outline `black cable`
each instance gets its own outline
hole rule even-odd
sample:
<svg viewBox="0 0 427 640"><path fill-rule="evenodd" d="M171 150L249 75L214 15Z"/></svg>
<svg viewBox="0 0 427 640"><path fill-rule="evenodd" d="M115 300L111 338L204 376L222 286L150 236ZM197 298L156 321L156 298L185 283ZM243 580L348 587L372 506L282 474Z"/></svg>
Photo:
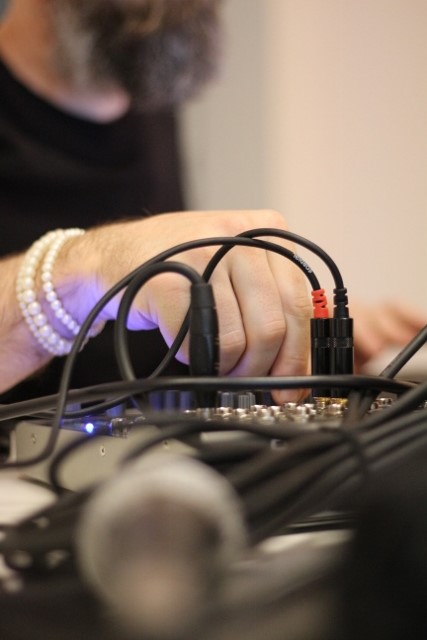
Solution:
<svg viewBox="0 0 427 640"><path fill-rule="evenodd" d="M179 253L202 247L221 245L227 245L231 247L239 245L260 248L274 252L293 261L295 265L303 271L309 280L313 291L320 288L319 282L313 271L296 254L281 246L270 242L241 237L218 237L182 243L157 255L132 271L107 292L98 302L89 314L83 324L78 339L78 349L74 348L67 358L70 362L67 372L63 371L63 377L71 378L71 370L78 352L82 346L85 338L100 311L112 298L137 277L141 271L146 269L152 265L165 260ZM162 373L166 367L174 358L188 330L188 315L184 321L174 341L162 361L148 377L148 379L156 377ZM123 402L124 398L118 398L112 401L113 405ZM57 417L53 425L54 429L57 421ZM122 353L119 349L117 353Z"/></svg>
<svg viewBox="0 0 427 640"><path fill-rule="evenodd" d="M222 391L262 390L289 389L309 389L324 386L334 386L339 385L346 388L375 388L381 391L399 394L407 394L418 390L421 385L411 382L384 379L377 376L365 375L334 375L312 376L308 375L287 377L279 376L249 377L207 376L202 378L189 376L177 377L164 377L153 379L146 379L122 382L106 383L85 389L85 397L90 398L91 388L94 394L99 392L105 394L112 393L116 390L126 389L130 394L136 391L143 393L171 389L185 391L196 389L202 389ZM422 399L427 395L427 383L426 388L418 392L418 396Z"/></svg>
<svg viewBox="0 0 427 640"><path fill-rule="evenodd" d="M291 232L272 228L257 228L241 233L237 237L256 239L255 238L264 236L277 237L285 240L289 240L307 249L319 257L325 264L328 268L334 281L336 289L344 289L344 284L341 274L334 260L319 246L313 242L303 237ZM216 253L210 261L205 271L204 275L209 277L218 263L222 258L230 249L229 247L223 247ZM298 255L293 254L297 262L302 262L302 269L307 272L312 269L305 264ZM321 288L317 286L311 288Z"/></svg>
<svg viewBox="0 0 427 640"><path fill-rule="evenodd" d="M97 399L103 400L107 397L121 394L124 399L135 393L143 393L173 389L185 391L197 387L202 389L205 384L209 389L221 391L263 390L280 389L295 389L325 386L329 384L365 389L374 388L381 391L397 394L406 394L411 390L418 390L417 399L411 400L409 410L427 398L427 387L421 388L424 383L416 383L408 381L383 379L379 376L354 374L343 376L331 376L257 377L237 377L219 376L200 379L189 376L177 377L163 377L153 380L144 378L128 382L123 380L93 385L79 389L71 389L67 398L70 404L93 402ZM0 405L0 422L23 417L33 416L47 410L53 410L58 406L59 394L50 395L14 403L7 405Z"/></svg>
<svg viewBox="0 0 427 640"><path fill-rule="evenodd" d="M148 437L146 441L135 445L122 459L120 464L124 465L144 455L156 446L162 444L165 440L180 439L196 434L215 432L228 432L233 431L252 434L263 438L267 441L300 437L304 432L304 428L300 426L294 426L290 424L274 424L266 425L255 422L251 423L238 421L234 419L223 421L214 418L207 421L192 415L157 413L153 414L147 413L145 417L145 424L133 424L131 429L138 430L153 426L159 429L159 433ZM66 444L51 460L48 471L49 481L55 491L59 492L63 489L60 480L61 467L68 458L77 450L90 443L93 438L103 436L95 433Z"/></svg>
<svg viewBox="0 0 427 640"><path fill-rule="evenodd" d="M32 464L36 464L46 459L53 453L58 436L60 426L66 405L73 366L78 353L84 342L86 336L101 309L122 287L123 281L128 281L129 275L119 283L108 291L94 307L82 324L81 328L66 359L60 383L60 387L54 416L53 417L51 428L47 442L43 450L37 455L27 460L17 460L9 461L0 466L0 469L11 468L21 468ZM168 262L165 269L165 263L158 264L154 263L144 267L145 274L149 269L158 273L167 270L183 273L195 282L203 282L202 278L194 269L180 263ZM136 278L140 272L140 268L134 271Z"/></svg>
<svg viewBox="0 0 427 640"><path fill-rule="evenodd" d="M292 521L297 517L327 508L333 507L338 497L351 495L360 485L359 469L356 460L348 458L343 460L335 466L326 467L322 478L317 479L316 483L285 511L281 507L277 508L281 513L282 523ZM420 431L418 423L413 428L400 431L398 441L395 439L393 443L387 439L375 457L375 451L367 449L365 455L370 457L369 464L370 473L373 478L382 470L395 467L412 455L417 454L421 445L427 443L427 433L425 429ZM425 416L420 420L425 423Z"/></svg>
<svg viewBox="0 0 427 640"><path fill-rule="evenodd" d="M50 456L54 449L67 400L73 367L79 352L82 347L90 329L98 316L106 304L131 282L134 276L138 274L141 268L146 268L150 265L166 260L181 252L188 251L192 249L218 245L231 242L245 244L246 238L223 238L210 238L182 243L162 252L128 274L106 292L94 306L82 323L81 328L75 339L70 352L66 358L60 382L55 412L52 420L50 434L44 449L37 455L27 461L10 461L0 466L0 468L18 468L41 462ZM284 249L273 244L275 252Z"/></svg>
<svg viewBox="0 0 427 640"><path fill-rule="evenodd" d="M332 498L348 493L349 489L353 489L359 486L355 483L360 481L360 466L350 446L342 461L332 465L324 463L326 474L312 483L310 487L301 492L296 492L296 499L291 499L288 503L279 501L271 508L266 508L264 513L260 512L259 517L250 520L250 539L252 543L260 542L268 536L283 532L295 522L296 518L302 514L315 512L324 505L329 506ZM401 443L393 443L394 456L383 457L377 465L370 461L370 468L376 472L381 465L388 464L394 464L405 455L410 454L412 449L418 450L417 440L406 444L402 455ZM420 421L426 422L425 414L421 411L412 414L407 418L414 429L414 434L426 439L427 431L418 429ZM336 442L337 450L343 450L343 443L339 440L342 434L336 433ZM367 432L362 436L369 439L374 436L374 432ZM78 519L79 511L77 507L74 517ZM404 422L403 418L399 418L395 423ZM406 440L410 439L410 434L406 432ZM371 458L377 455L376 452L371 452ZM283 479L286 488L286 475ZM329 434L334 440L334 433ZM317 462L317 455L312 456ZM277 495L281 496L280 488ZM30 536L26 537L30 542ZM247 496L243 496L244 501Z"/></svg>
<svg viewBox="0 0 427 640"><path fill-rule="evenodd" d="M129 401L129 395L123 395L123 396L103 401L95 404L87 405L84 408L76 410L65 410L63 416L64 420L69 420L81 418L83 417L94 416L125 404Z"/></svg>
<svg viewBox="0 0 427 640"><path fill-rule="evenodd" d="M301 244L323 259L331 271L337 288L343 288L343 282L340 273L335 264L327 254L319 247L310 241L295 234L274 229L256 229L236 238L211 238L183 243L161 253L134 270L115 285L103 296L93 308L83 323L80 331L76 338L70 353L66 359L62 377L60 382L55 411L48 440L45 449L38 455L27 461L13 461L6 463L5 467L19 467L40 462L48 457L53 451L69 393L69 385L74 362L90 328L105 305L137 276L141 270L167 259L178 253L192 249L218 244L223 247L217 254L216 261L220 260L220 252L225 250L224 245L233 246L247 243L249 236L262 235L277 236ZM296 265L300 267L309 278L313 278L312 271L304 261L288 250L274 243L269 243L251 238L252 246L275 251L293 260ZM318 288L317 280L311 283ZM214 268L212 262L210 268Z"/></svg>
<svg viewBox="0 0 427 640"><path fill-rule="evenodd" d="M313 450L311 458L302 464L297 460L289 473L286 469L283 474L278 474L272 481L256 486L255 494L250 492L245 498L251 510L258 509L257 513L252 513L252 524L256 531L255 538L277 533L277 527L283 527L297 518L305 517L324 508L333 508L337 496L360 487L361 462L347 448L347 453L338 445L323 455ZM398 419L380 429L383 433L352 434L358 439L363 451L364 460L372 477L382 469L394 466L418 451L421 443L427 442L427 415L421 411ZM289 495L292 489L295 497ZM338 439L342 435L337 433Z"/></svg>
<svg viewBox="0 0 427 640"><path fill-rule="evenodd" d="M282 239L289 240L307 249L319 257L328 268L334 281L335 286L334 291L334 318L347 319L349 315L348 310L348 305L347 290L344 285L343 279L339 270L334 260L318 245L308 239L291 232L270 228L260 228L244 232L239 236L244 237L274 236ZM205 276L213 269L226 252L226 248L221 248L212 259L205 272ZM311 270L303 260L300 266L304 269ZM295 256L297 261L301 260L299 256Z"/></svg>
<svg viewBox="0 0 427 640"><path fill-rule="evenodd" d="M138 267L108 290L95 305L84 320L70 352L66 359L59 387L58 399L49 437L44 450L38 455L27 461L10 461L2 468L14 468L39 463L48 457L54 449L65 408L73 368L75 360L93 323L106 304L125 287L126 287L139 272L141 267ZM208 246L231 244L235 245L248 243L248 238L242 237L229 238L210 238L182 243L162 252L142 265L145 270L150 265L166 260L181 252ZM339 272L333 262L322 249L310 241L289 232L280 232L274 229L265 230L270 235L276 234L280 237L294 241L305 246L319 255L324 259L334 274L335 281L342 284L342 280ZM267 243L263 241L252 240L252 247L256 243L259 248L267 249L267 244L271 244L270 250L280 253L293 260L296 265L300 267L309 278L315 277L311 269L307 269L307 264L287 249L273 243ZM314 280L314 286L318 289L318 281ZM264 231L259 230L254 232L260 234Z"/></svg>
<svg viewBox="0 0 427 640"><path fill-rule="evenodd" d="M326 433L314 432L298 437L298 428L293 428L289 433L279 425L266 430L264 425L208 423L198 420L187 420L178 414L177 420L182 420L181 424L174 423L136 449L123 460L124 464L144 453L165 439L184 436L193 432L210 431L220 431L234 429L254 433L264 438L289 436L298 438L287 449L287 456L293 464L292 469L284 470L282 465L275 465L276 469L272 482L263 483L261 478L257 476L256 493L261 492L258 498L258 516L253 513L249 514L250 521L256 529L258 520L262 525L261 530L266 530L265 518L277 523L273 526L283 525L310 512L309 506L316 508L326 500L325 505L337 490L342 491L341 485L352 478L360 481L361 465L353 446L345 447L339 430ZM379 435L385 440L384 445L377 443L378 453L370 443L370 455L372 459L378 458L384 448L398 450L411 434L401 428L408 426L408 419L399 418L394 424L400 423L399 441L391 442L390 437L385 438L383 434L390 430L387 424L380 429L383 433L369 432L363 436L369 441L378 440ZM422 415L411 414L410 422L415 424L415 436L419 436L418 423L426 417ZM51 467L51 471L57 473L59 464L65 459L62 452ZM280 461L282 451L275 451L268 454L272 462ZM306 448L305 462L296 454L296 450ZM82 440L66 449L76 449L84 444ZM247 488L237 483L236 488L245 495ZM316 442L325 444L325 455L322 454ZM251 459L247 468L256 466L256 459ZM162 415L161 419L165 424L172 419ZM254 493L250 491L250 498L246 497L246 502L250 499L253 503ZM53 485L60 485L51 477Z"/></svg>
<svg viewBox="0 0 427 640"><path fill-rule="evenodd" d="M299 499L300 496L305 496L309 487L314 486L316 487L321 476L339 462L349 459L353 461L356 468L358 468L358 463L351 454L349 457L349 447L340 440L338 442L332 438L328 448L322 452L317 451L301 461L295 461L289 469L285 469L283 474L279 469L278 473L269 478L264 482L257 482L245 497L245 509L249 519L258 517L266 512L270 512L278 501L282 506Z"/></svg>
<svg viewBox="0 0 427 640"><path fill-rule="evenodd" d="M251 461L251 465L236 470L230 479L239 491L245 491L253 486L258 487L266 478L267 482L277 473L285 475L294 468L298 468L300 481L304 483L304 464L308 473L312 473L311 465L312 461L318 467L323 464L325 472L332 468L340 458L343 441L351 445L346 447L347 454L358 462L357 467L358 475L367 479L371 472L371 459L380 454L387 449L400 447L408 436L409 429L413 427L418 428L420 422L427 422L427 415L422 410L394 419L383 424L370 431L365 431L361 429L345 430L320 427L320 431L316 432L311 436L306 435L288 446L275 457L267 453L257 461ZM272 498L273 493L271 487L265 493Z"/></svg>
<svg viewBox="0 0 427 640"><path fill-rule="evenodd" d="M394 378L399 372L408 362L427 342L427 325L422 329L411 339L382 371L379 375L386 378ZM348 396L349 410L344 422L360 419L369 409L376 396L371 392L367 391L362 393L354 391Z"/></svg>
<svg viewBox="0 0 427 640"><path fill-rule="evenodd" d="M418 408L420 404L427 401L427 380L414 386L385 409L370 414L359 421L356 420L353 424L349 423L349 428L361 424L364 429L370 429L383 422L407 413ZM393 380L386 377L384 380Z"/></svg>
<svg viewBox="0 0 427 640"><path fill-rule="evenodd" d="M290 260L305 274L309 281L312 291L316 291L320 289L320 284L315 274L308 264L297 255L291 251L277 244L263 240L258 240L242 234L228 239L228 243L224 240L222 249L218 250L208 264L203 274L204 281L209 281L215 268L228 251L237 246L245 246L262 249L276 253ZM171 363L183 341L188 330L189 322L189 315L188 312L172 344L161 362L156 368L148 377L156 377L162 374L166 367Z"/></svg>
<svg viewBox="0 0 427 640"><path fill-rule="evenodd" d="M206 284L203 278L192 268L182 263L169 261L152 264L141 270L136 274L127 287L120 303L115 324L114 338L115 344L116 357L120 373L124 380L135 380L136 377L132 365L127 337L127 322L130 309L135 297L142 286L151 278L162 273L171 272L184 276L194 284Z"/></svg>
<svg viewBox="0 0 427 640"><path fill-rule="evenodd" d="M384 369L380 374L382 376L391 378L395 376L401 369L419 350L422 347L427 343L427 325L422 329L421 329Z"/></svg>
<svg viewBox="0 0 427 640"><path fill-rule="evenodd" d="M305 461L306 473L298 458L293 462L294 486L289 481L289 474L285 473L274 479L276 487L275 493L279 499L275 498L271 489L272 485L257 487L264 490L271 501L269 505L265 500L259 499L260 509L256 518L251 521L254 527L252 534L253 540L260 539L271 533L279 532L282 527L314 509L318 509L323 505L328 505L333 497L348 490L349 487L360 486L360 462L351 447L345 447L342 441L342 434L330 431L327 435L333 448L324 457L312 450L312 458ZM394 464L419 447L419 442L427 439L427 429L420 430L419 425L426 422L425 412L419 411L398 418L369 431L363 431L360 435L366 447L366 454L369 458L369 467L371 471L387 464ZM196 427L204 431L211 427L200 420ZM225 427L229 429L228 424L212 425L215 430ZM255 429L261 429L264 434L264 425L255 425ZM190 426L183 421L183 426L187 432ZM166 437L166 432L161 433L162 440ZM240 425L245 431L248 425ZM390 438L391 431L397 437ZM161 416L166 421L171 417ZM285 495L293 492L294 497ZM317 468L311 465L312 460ZM300 485L298 489L298 473Z"/></svg>
<svg viewBox="0 0 427 640"><path fill-rule="evenodd" d="M250 465L243 464L234 469L228 476L229 482L240 492L247 492L260 483L268 480L278 473L285 473L298 461L299 463L313 456L317 456L334 445L334 441L332 437L320 430L316 430L309 432L302 432L300 437L288 443L282 448L264 452L255 459L251 461Z"/></svg>
<svg viewBox="0 0 427 640"><path fill-rule="evenodd" d="M70 353L66 359L58 395L56 409L49 438L45 448L40 454L29 461L15 461L6 463L5 467L20 467L30 463L34 464L43 460L51 454L54 448L57 437L59 427L66 403L69 384L71 378L71 374L74 362L89 330L99 313L108 301L113 297L137 275L141 268L137 268L109 290L98 302L93 308L83 323L80 331L76 338ZM165 259L181 251L203 246L211 246L214 244L223 244L230 241L229 237L226 239L207 239L182 244L175 247L160 254L145 264L143 269L146 269L148 265L153 264L157 261ZM296 241L296 236L286 234L288 238ZM302 238L305 246L313 244ZM234 244L239 244L239 238L233 239ZM267 230L270 235L275 230ZM274 245L276 251L279 245Z"/></svg>
<svg viewBox="0 0 427 640"><path fill-rule="evenodd" d="M321 451L329 450L344 439L352 445L353 453L358 462L358 473L366 475L367 467L363 449L354 447L359 440L358 434L352 432L344 433L339 429L326 432L322 429L314 432L310 430L314 427L307 425L306 429L296 426L289 428L289 423L285 426L279 423L273 425L237 423L232 421L220 422L211 419L207 422L198 418L193 419L179 413L175 415L155 414L146 418L147 422L155 426L161 423L168 425L160 433L137 447L124 459L124 463L145 453L151 448L166 439L183 437L192 433L229 430L245 431L273 439L297 438L283 450L278 450L272 455L267 451L264 460L251 460L251 465L244 467L247 473L242 476L242 470L239 466L228 478L239 491L246 491L250 486L258 485L275 474L279 469L282 474L289 468L289 464L298 465L299 479L303 477L302 459L308 460L308 468L312 469L310 461L313 457L317 464L325 465L329 469L335 462L336 451L332 453L332 457L327 459L327 464L321 457ZM392 423L388 422L365 434L366 445L372 446L381 439L390 439L392 431L406 426L409 419L405 416L404 423L401 417ZM57 479L59 466L70 452L84 445L85 440L80 443L70 445L60 452L53 462L51 468L51 482L57 489L61 485ZM274 492L270 488L267 493L272 496Z"/></svg>
<svg viewBox="0 0 427 640"><path fill-rule="evenodd" d="M257 492L263 491L270 501L265 500L262 494L258 497L259 509L258 515L249 514L251 541L257 542L272 534L283 532L283 528L294 521L330 504L334 497L360 485L361 466L353 447L345 447L342 441L342 433L331 431L326 434L316 432L304 436L305 444L299 438L292 443L299 449L303 445L313 445L315 440L324 440L329 449L323 457L317 447L311 447L311 453L302 465L300 458L291 452L292 444L288 450L288 456L293 459L294 465L291 471L294 475L294 497L288 495L292 490L289 472L282 473L279 466L274 482L277 488L272 492L272 483L257 485ZM376 471L379 464L390 464L390 450L395 451L393 463L402 459L411 451L411 445L405 444L410 440L427 439L427 430L420 431L419 424L426 422L426 415L421 411L396 419L392 427L397 433L399 440L392 441L389 436L385 437L391 429L389 425L384 425L377 430L360 434L366 441L366 456L369 456L369 467L371 471ZM187 421L178 414L181 424L173 424L135 450L123 463L127 462L148 450L165 439L187 435L193 431L220 430L235 428L260 434L264 437L277 437L280 427L275 426L266 433L264 425L248 425L239 423L228 426L224 423L208 424L201 420ZM242 493L245 503L253 499L253 491L248 495L246 489L238 485L237 490ZM280 456L281 452L274 451L270 456L272 461ZM167 423L171 419L161 414L161 422ZM299 429L293 429L290 436L294 436ZM384 444L378 443L379 435L384 440ZM252 458L247 467L255 465ZM381 460L374 467L375 460ZM414 450L418 450L417 443Z"/></svg>

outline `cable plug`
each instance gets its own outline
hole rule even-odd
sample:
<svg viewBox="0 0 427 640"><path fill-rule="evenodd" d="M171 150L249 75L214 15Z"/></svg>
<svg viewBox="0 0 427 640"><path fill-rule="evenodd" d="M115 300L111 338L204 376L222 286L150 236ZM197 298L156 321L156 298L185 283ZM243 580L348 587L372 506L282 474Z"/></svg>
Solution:
<svg viewBox="0 0 427 640"><path fill-rule="evenodd" d="M351 375L354 371L354 349L353 326L353 319L348 317L344 318L330 318L330 373L333 375ZM336 388L331 388L331 396L335 398L346 398L348 394L348 389Z"/></svg>
<svg viewBox="0 0 427 640"><path fill-rule="evenodd" d="M353 319L348 317L338 317L330 318L316 317L311 319L311 361L312 375L348 375L353 373L354 365ZM348 390L340 388L333 388L324 387L313 390L313 396L338 399L347 398Z"/></svg>
<svg viewBox="0 0 427 640"><path fill-rule="evenodd" d="M313 309L313 314L314 318L329 318L329 313L328 304L325 292L323 288L321 289L313 290L311 293L312 297Z"/></svg>
<svg viewBox="0 0 427 640"><path fill-rule="evenodd" d="M219 339L218 320L212 286L208 283L191 285L191 300L189 330L189 358L191 375L198 376L208 376L217 375L219 367ZM197 403L199 407L214 407L216 400L216 392L200 391L197 395Z"/></svg>
<svg viewBox="0 0 427 640"><path fill-rule="evenodd" d="M310 323L311 343L311 369L312 375L329 375L331 370L330 323L330 318L315 318L311 319ZM326 387L322 388L313 389L312 394L315 397L330 397L330 389Z"/></svg>

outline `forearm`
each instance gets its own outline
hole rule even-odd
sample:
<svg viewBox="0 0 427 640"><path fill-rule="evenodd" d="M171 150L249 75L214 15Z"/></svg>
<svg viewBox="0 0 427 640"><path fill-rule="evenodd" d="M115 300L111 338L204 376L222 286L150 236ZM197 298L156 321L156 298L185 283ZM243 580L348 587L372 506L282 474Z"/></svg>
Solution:
<svg viewBox="0 0 427 640"><path fill-rule="evenodd" d="M0 394L37 371L51 360L53 356L37 339L24 317L17 293L17 283L22 275L23 266L28 259L28 253L0 260L0 277L3 285L0 294ZM81 237L67 239L55 261L52 278L56 293L67 311L79 324L83 321L98 297L93 285L94 279L91 275L95 272L93 261L86 257L92 244L83 242ZM41 261L29 284L21 285L21 289L30 288L50 330L71 343L74 338L73 332L68 330L57 318L46 297L41 276Z"/></svg>
<svg viewBox="0 0 427 640"><path fill-rule="evenodd" d="M77 237L67 238L55 260L53 267L52 282L58 298L69 315L79 324L83 322L89 312L102 295L114 282L114 273L107 279L103 278L100 263L109 262L110 248L110 231L105 228L99 228ZM24 264L28 259L28 253L0 259L0 279L2 286L0 293L0 394L36 372L50 361L54 355L48 352L37 339L24 318L17 294L17 283ZM50 329L66 340L72 342L75 335L60 323L48 302L41 277L41 260L29 285ZM104 313L104 319L114 317L107 309ZM125 225L120 225L121 234ZM123 268L119 275L124 275Z"/></svg>
<svg viewBox="0 0 427 640"><path fill-rule="evenodd" d="M135 269L165 250L191 240L234 236L250 229L262 227L287 230L283 219L277 212L263 211L190 212L169 214L107 225L68 237L77 230L60 231L54 235L61 240L46 281L45 267L49 260L43 244L29 277L19 278L20 268L28 262L35 250L34 246L23 256L6 259L0 262L0 276L3 286L0 296L0 391L4 391L31 374L49 361L53 354L64 355L69 352L76 332L94 306L109 289ZM308 321L311 311L303 274L291 262L276 254L253 248L238 247L227 253L212 274L211 281L214 290L219 321L220 373L235 375L300 375L306 372L308 349ZM136 295L127 319L129 329L136 330L159 328L167 344L171 344L178 332L189 307L189 282L178 274L164 273L148 280ZM185 263L201 274L217 249L216 245L179 253L174 259ZM93 327L102 326L102 321L116 318L119 304L120 293L102 309ZM62 307L73 320L74 326L69 326L47 295L46 284L51 285ZM188 341L184 341L175 357L188 364ZM280 401L293 398L296 393L280 394ZM16 296L17 277L19 281L21 309ZM290 247L287 241L275 238L279 244ZM22 312L26 312L27 322L22 317Z"/></svg>
<svg viewBox="0 0 427 640"><path fill-rule="evenodd" d="M0 277L2 284L0 295L0 393L4 392L36 372L50 361L55 354L51 353L40 343L24 317L17 293L17 281L23 278L23 267L28 261L28 253L0 260ZM86 234L79 236L67 238L55 259L52 275L52 282L54 289L66 312L75 320L78 325L82 323L91 309L114 280L114 274L106 280L102 278L101 262L109 262L109 239L110 231L105 229L94 229ZM74 338L74 333L68 330L55 315L54 311L47 300L41 276L41 266L46 253L45 249L28 284L21 284L21 296L26 287L31 290L49 329L71 344ZM104 314L104 318L114 317L107 309ZM123 242L118 241L119 247Z"/></svg>
<svg viewBox="0 0 427 640"><path fill-rule="evenodd" d="M24 320L17 301L15 287L17 275L22 262L23 256L16 256L0 260L0 277L2 284L0 298L0 392L3 392L34 372L48 362L50 357L33 338Z"/></svg>

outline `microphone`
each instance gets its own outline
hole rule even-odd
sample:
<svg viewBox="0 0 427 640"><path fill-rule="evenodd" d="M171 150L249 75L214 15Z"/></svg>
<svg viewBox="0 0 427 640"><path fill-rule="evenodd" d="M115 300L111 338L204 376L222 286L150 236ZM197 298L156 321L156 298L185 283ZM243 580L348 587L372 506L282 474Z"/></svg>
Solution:
<svg viewBox="0 0 427 640"><path fill-rule="evenodd" d="M216 598L227 567L238 558L245 546L246 537L240 503L231 486L225 479L211 468L188 456L176 456L172 454L153 454L143 462L129 464L121 473L99 487L85 506L78 524L76 536L77 563L83 580L115 611L119 620L127 631L156 640L175 640L184 636L200 622L209 605Z"/></svg>

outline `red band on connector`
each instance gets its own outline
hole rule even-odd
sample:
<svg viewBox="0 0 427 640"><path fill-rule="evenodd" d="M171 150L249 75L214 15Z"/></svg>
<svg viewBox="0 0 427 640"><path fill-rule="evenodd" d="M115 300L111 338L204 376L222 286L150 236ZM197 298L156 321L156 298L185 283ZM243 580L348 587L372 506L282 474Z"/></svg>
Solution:
<svg viewBox="0 0 427 640"><path fill-rule="evenodd" d="M312 296L313 304L313 310L314 318L329 318L329 312L328 305L324 289L319 289L311 292Z"/></svg>

